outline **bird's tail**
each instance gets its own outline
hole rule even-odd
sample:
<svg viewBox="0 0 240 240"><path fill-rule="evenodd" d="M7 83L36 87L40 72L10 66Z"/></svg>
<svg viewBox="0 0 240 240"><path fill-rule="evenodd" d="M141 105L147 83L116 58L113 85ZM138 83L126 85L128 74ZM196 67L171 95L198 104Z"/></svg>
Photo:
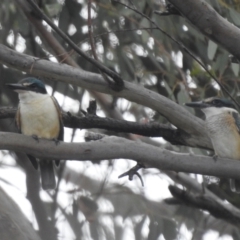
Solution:
<svg viewBox="0 0 240 240"><path fill-rule="evenodd" d="M240 193L240 181L239 180L231 179L230 180L230 185L231 191L238 193Z"/></svg>
<svg viewBox="0 0 240 240"><path fill-rule="evenodd" d="M42 188L45 190L54 189L56 188L56 183L54 171L53 162L52 160L40 159L39 161L41 177Z"/></svg>

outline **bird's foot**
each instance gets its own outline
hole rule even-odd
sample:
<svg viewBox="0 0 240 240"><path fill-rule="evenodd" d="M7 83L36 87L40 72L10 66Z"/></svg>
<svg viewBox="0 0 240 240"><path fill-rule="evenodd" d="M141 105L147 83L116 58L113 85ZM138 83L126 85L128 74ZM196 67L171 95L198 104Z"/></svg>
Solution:
<svg viewBox="0 0 240 240"><path fill-rule="evenodd" d="M39 143L39 139L37 135L32 135L32 138Z"/></svg>
<svg viewBox="0 0 240 240"><path fill-rule="evenodd" d="M143 187L144 185L144 184L143 180L141 176L137 171L142 168L146 168L145 167L143 164L137 163L135 166L126 172L118 176L120 177L117 178L121 178L127 176L128 176L130 181L132 181L134 175L136 175L140 180Z"/></svg>

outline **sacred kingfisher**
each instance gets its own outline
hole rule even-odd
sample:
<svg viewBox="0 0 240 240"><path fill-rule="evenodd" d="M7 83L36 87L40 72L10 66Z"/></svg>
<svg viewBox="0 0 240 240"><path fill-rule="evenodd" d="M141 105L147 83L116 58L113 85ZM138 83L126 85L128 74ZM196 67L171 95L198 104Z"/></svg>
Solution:
<svg viewBox="0 0 240 240"><path fill-rule="evenodd" d="M208 131L208 135L211 140L216 156L240 160L240 117L238 112L234 104L230 100L215 97L214 97L203 100L203 101L187 103L185 105L189 107L198 108L202 110L205 115L206 119L205 118L206 126ZM240 192L240 183L237 179L235 185L235 180L230 179L230 186L232 191L236 192Z"/></svg>
<svg viewBox="0 0 240 240"><path fill-rule="evenodd" d="M32 136L36 139L40 138L49 139L57 141L63 141L63 125L60 107L59 106L55 98L48 95L45 86L43 82L36 78L32 77L28 77L19 81L18 83L14 84L6 84L8 87L18 93L19 99L19 104L16 116L16 124L20 132L25 135ZM39 160L42 186L43 190L52 189L56 188L56 183L53 164L53 160L43 159ZM32 156L28 155L29 158L33 165L37 170L38 164L36 159Z"/></svg>

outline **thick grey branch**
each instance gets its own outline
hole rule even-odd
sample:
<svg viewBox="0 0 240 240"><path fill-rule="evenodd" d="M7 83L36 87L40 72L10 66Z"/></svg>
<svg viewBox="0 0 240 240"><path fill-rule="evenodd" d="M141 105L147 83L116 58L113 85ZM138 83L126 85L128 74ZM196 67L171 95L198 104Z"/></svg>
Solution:
<svg viewBox="0 0 240 240"><path fill-rule="evenodd" d="M124 82L125 86L121 92L116 92L110 89L106 83L100 75L85 71L63 64L53 63L46 60L39 59L23 54L18 53L0 44L0 62L10 67L39 76L49 78L55 81L59 81L78 86L91 90L107 93L115 96L122 97L155 110L163 115L173 124L177 127L196 137L195 140L192 144L198 146L207 147L211 146L211 142L207 136L203 121L201 119L197 118L181 106L155 92L149 90L139 85L133 84L128 82Z"/></svg>
<svg viewBox="0 0 240 240"><path fill-rule="evenodd" d="M60 142L60 144L56 146L55 142L41 139L38 143L30 137L19 134L11 133L6 133L0 132L0 149L10 150L24 152L40 158L73 160L79 160L83 161L85 160L98 161L106 159L129 159L141 162L143 164L147 167L157 168L163 170L171 170L179 172L195 173L220 177L240 179L239 173L240 171L239 161L227 159L219 159L216 161L209 157L197 155L185 154L177 153L158 148L138 141L131 141L126 139L115 137L106 137L98 141L83 143L68 143Z"/></svg>
<svg viewBox="0 0 240 240"><path fill-rule="evenodd" d="M240 47L239 42L240 36L240 32L239 28L235 26L217 13L210 5L203 0L199 1L200 0L186 0L182 1L176 0L169 0L169 2L175 6L187 19L205 35L209 37L209 38L222 46L239 59L240 59Z"/></svg>

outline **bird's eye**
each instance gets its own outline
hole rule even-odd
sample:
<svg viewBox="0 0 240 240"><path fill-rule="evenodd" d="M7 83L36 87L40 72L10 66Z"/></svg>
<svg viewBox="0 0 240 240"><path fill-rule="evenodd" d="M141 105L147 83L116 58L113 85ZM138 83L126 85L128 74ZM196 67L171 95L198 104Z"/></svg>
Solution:
<svg viewBox="0 0 240 240"><path fill-rule="evenodd" d="M31 86L32 88L36 88L37 87L36 83L32 83Z"/></svg>
<svg viewBox="0 0 240 240"><path fill-rule="evenodd" d="M221 104L221 101L215 99L215 100L212 101L212 104L218 106L222 105Z"/></svg>

